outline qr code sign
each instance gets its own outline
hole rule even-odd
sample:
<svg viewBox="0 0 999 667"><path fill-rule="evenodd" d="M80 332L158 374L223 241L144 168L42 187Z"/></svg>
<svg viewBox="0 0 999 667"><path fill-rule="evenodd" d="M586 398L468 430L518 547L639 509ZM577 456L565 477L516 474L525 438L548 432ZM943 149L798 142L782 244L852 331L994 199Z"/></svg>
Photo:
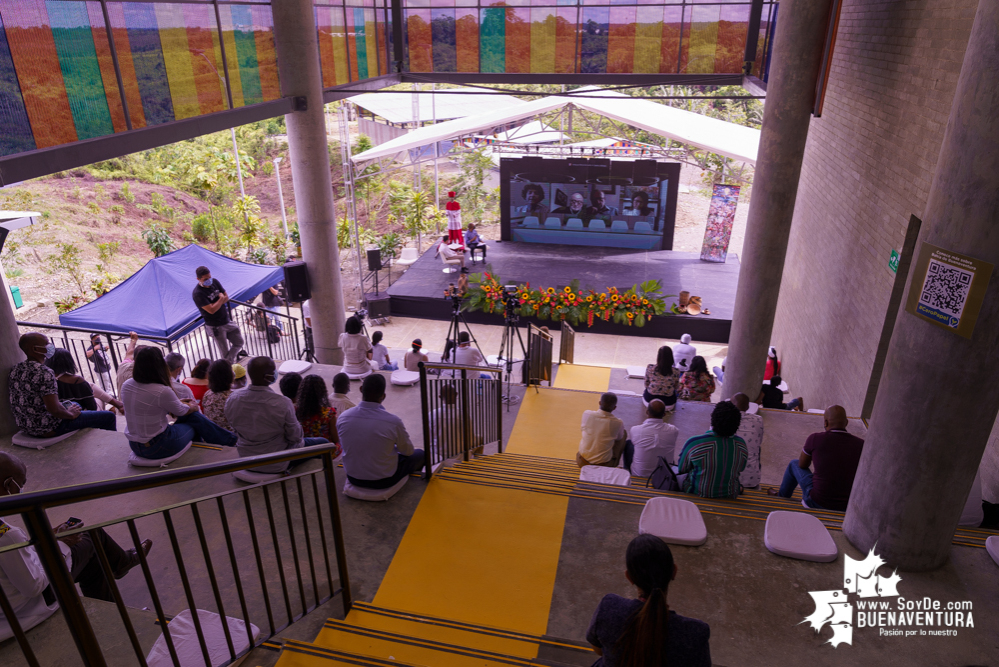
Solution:
<svg viewBox="0 0 999 667"><path fill-rule="evenodd" d="M930 259L926 276L919 299L919 303L930 309L949 316L950 326L956 327L964 309L974 276L972 272L934 260Z"/></svg>

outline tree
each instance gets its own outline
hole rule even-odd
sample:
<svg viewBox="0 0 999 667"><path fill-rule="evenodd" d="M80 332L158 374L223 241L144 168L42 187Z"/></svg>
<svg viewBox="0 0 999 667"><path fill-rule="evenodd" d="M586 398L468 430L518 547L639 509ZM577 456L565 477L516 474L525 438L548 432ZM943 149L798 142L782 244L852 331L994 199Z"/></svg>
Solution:
<svg viewBox="0 0 999 667"><path fill-rule="evenodd" d="M463 213L463 217L468 216L476 225L481 224L486 214L495 202L489 191L484 186L484 181L488 170L494 165L483 147L472 151L466 151L461 157L460 161L462 180L459 193Z"/></svg>
<svg viewBox="0 0 999 667"><path fill-rule="evenodd" d="M146 242L148 247L155 257L159 257L167 254L175 249L174 243L167 230L162 228L158 224L154 223L148 228L142 232L142 236Z"/></svg>

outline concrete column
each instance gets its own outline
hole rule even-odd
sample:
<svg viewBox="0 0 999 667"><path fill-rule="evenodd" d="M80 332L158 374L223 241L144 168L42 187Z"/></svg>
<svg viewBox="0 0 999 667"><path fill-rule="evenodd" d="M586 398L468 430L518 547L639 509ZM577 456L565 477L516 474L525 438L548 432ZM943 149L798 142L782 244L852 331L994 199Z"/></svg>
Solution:
<svg viewBox="0 0 999 667"><path fill-rule="evenodd" d="M292 172L296 207L303 257L308 267L312 288L311 317L316 357L321 364L343 364L343 354L337 339L344 330L346 308L341 285L339 252L337 246L336 221L324 111L323 92L316 27L312 0L281 0L272 4L275 43L283 96L306 97L308 110L286 115L289 146L289 160Z"/></svg>
<svg viewBox="0 0 999 667"><path fill-rule="evenodd" d="M994 340L999 329L999 274L992 275L971 340L930 324L902 310L898 316L844 526L845 536L864 552L874 546L889 565L908 570L926 570L940 566L948 560L953 534L999 410L999 351ZM993 116L999 85L999 0L980 0L924 213L920 241L999 265L999 125Z"/></svg>
<svg viewBox="0 0 999 667"><path fill-rule="evenodd" d="M786 0L780 4L759 149L743 251L723 388L724 398L742 391L753 398L760 392L772 331L803 157L826 36L831 0Z"/></svg>
<svg viewBox="0 0 999 667"><path fill-rule="evenodd" d="M8 300L0 300L0 397L4 397L0 402L0 436L11 435L17 431L9 401L9 377L12 367L26 358L18 346L18 340L20 335L12 306Z"/></svg>

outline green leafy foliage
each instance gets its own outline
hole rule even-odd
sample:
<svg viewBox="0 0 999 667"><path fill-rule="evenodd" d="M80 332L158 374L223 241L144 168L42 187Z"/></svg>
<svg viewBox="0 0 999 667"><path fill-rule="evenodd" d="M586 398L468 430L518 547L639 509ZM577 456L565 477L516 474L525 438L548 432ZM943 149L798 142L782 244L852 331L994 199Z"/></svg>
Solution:
<svg viewBox="0 0 999 667"><path fill-rule="evenodd" d="M142 232L142 236L150 250L156 258L167 254L175 249L174 243L167 230L161 227L158 224L154 223Z"/></svg>
<svg viewBox="0 0 999 667"><path fill-rule="evenodd" d="M86 291L86 277L82 261L80 248L74 244L68 243L61 243L57 254L50 257L48 262L52 273L59 273L67 276L75 282L81 294Z"/></svg>

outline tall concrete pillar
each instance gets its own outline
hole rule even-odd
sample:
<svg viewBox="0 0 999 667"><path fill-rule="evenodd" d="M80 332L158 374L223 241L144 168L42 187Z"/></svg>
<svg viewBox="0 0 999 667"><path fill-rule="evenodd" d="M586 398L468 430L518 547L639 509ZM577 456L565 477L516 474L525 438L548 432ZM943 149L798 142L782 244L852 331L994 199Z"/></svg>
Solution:
<svg viewBox="0 0 999 667"><path fill-rule="evenodd" d="M306 97L308 110L287 115L286 120L296 208L303 255L308 268L312 287L311 318L316 357L321 364L343 364L343 353L338 344L338 335L344 331L345 307L341 284L334 201L330 173L330 162L324 114L323 93L316 27L312 0L281 0L272 4L275 43L283 96Z"/></svg>
<svg viewBox="0 0 999 667"><path fill-rule="evenodd" d="M760 391L772 331L803 157L826 36L831 0L785 0L780 6L765 104L760 143L744 243L723 390L726 399L739 391L754 398Z"/></svg>
<svg viewBox="0 0 999 667"><path fill-rule="evenodd" d="M18 430L15 424L9 401L9 377L12 367L26 358L20 350L18 345L19 333L13 309L9 301L5 299L0 299L0 398L0 431L0 436L11 435Z"/></svg>
<svg viewBox="0 0 999 667"><path fill-rule="evenodd" d="M874 546L889 565L909 570L928 570L942 565L949 556L953 534L999 409L999 349L995 344L999 323L999 274L992 274L971 340L966 339L902 311L898 315L843 529L852 544L865 551ZM999 266L999 127L994 116L999 84L999 0L980 0L924 213L920 241Z"/></svg>

